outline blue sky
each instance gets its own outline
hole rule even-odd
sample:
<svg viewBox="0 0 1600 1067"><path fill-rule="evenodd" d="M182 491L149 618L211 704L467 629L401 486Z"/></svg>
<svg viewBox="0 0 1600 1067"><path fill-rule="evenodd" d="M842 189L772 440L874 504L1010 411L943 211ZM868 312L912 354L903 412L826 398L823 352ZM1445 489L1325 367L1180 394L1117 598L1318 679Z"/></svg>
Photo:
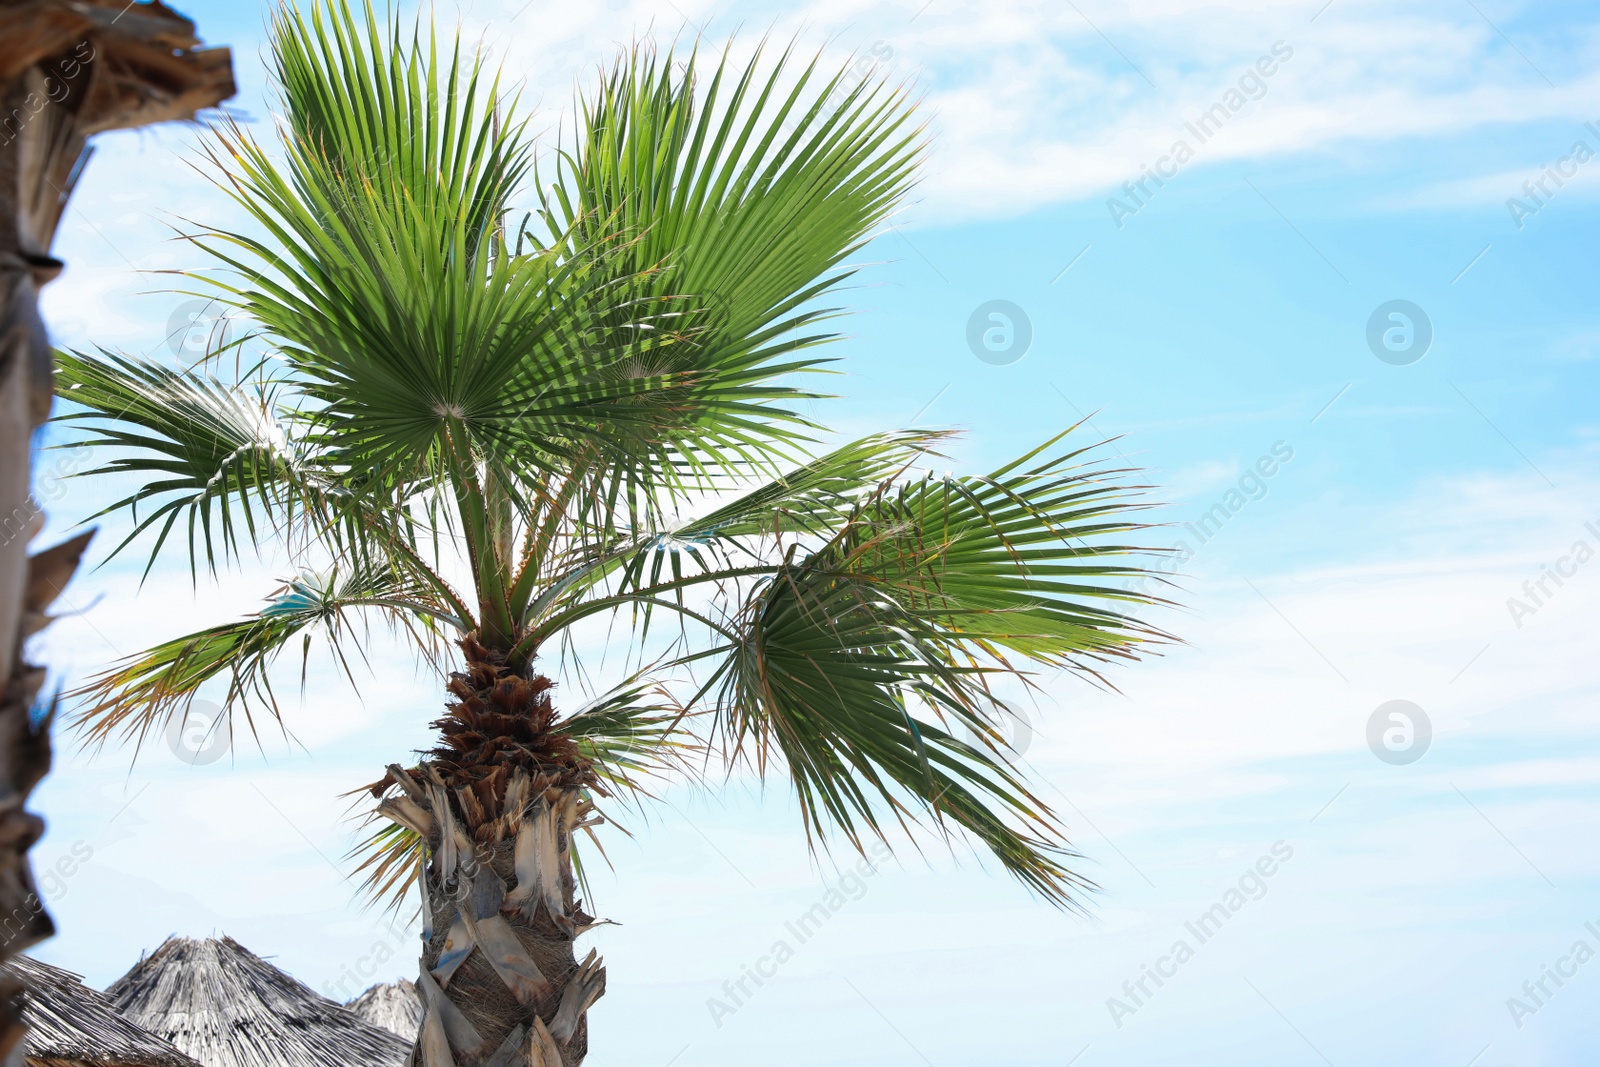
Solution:
<svg viewBox="0 0 1600 1067"><path fill-rule="evenodd" d="M801 39L917 88L935 141L914 201L868 249L824 419L846 433L910 424L964 428L952 466L989 466L1080 420L1149 473L1168 545L1220 503L1228 517L1183 566L1181 607L1158 620L1189 643L1114 676L1119 693L1046 678L1024 757L1103 888L1078 916L1033 900L964 845L925 840L846 889L840 908L731 1016L708 1008L850 869L846 852L812 862L784 791L737 778L716 795L674 789L611 848L614 868L596 879L611 989L593 1014L593 1064L1116 1064L1574 1064L1600 1044L1600 962L1576 963L1576 942L1600 954L1600 800L1593 634L1600 603L1598 531L1600 157L1577 163L1576 142L1600 154L1600 9L1593 5L1301 3L863 3L505 2L436 7L525 83L538 128L555 129L575 83L634 35ZM130 753L75 754L70 737L35 804L52 822L38 861L92 852L50 885L62 934L38 953L104 985L167 935L228 933L324 990L414 972L414 944L356 903L345 857L355 830L340 794L425 741L439 686L402 655L379 646L360 701L323 665L291 720L300 745L274 740L197 769L156 746L129 769ZM57 243L70 268L44 300L59 339L172 358L162 336L180 300L150 271L195 265L166 229L172 218L227 219L226 203L189 168L198 134L181 128L104 137ZM145 643L245 611L272 585L273 560L194 593L184 566L159 571L135 598L136 572L121 562L80 578L40 651L68 682ZM234 45L245 110L266 130L259 12L250 5L187 4L208 39ZM1367 345L1368 318L1392 299L1421 307L1434 333L1426 355L1404 366L1381 361ZM1029 351L1008 366L979 360L965 338L975 308L1010 300L1032 324ZM1368 748L1368 720L1391 699L1421 707L1433 736L1421 759L1394 765ZM1205 144L1186 130L1279 43L1292 53ZM1132 216L1107 205L1183 137L1195 152ZM52 535L98 509L110 488L72 482L48 499ZM1187 928L1244 879L1243 903L1204 945ZM1561 560L1567 576L1518 619L1507 604ZM1522 186L1565 158L1568 176L1532 201ZM1277 448L1273 474L1228 497ZM1139 991L1146 964L1175 972ZM1575 969L1558 987L1543 967Z"/></svg>

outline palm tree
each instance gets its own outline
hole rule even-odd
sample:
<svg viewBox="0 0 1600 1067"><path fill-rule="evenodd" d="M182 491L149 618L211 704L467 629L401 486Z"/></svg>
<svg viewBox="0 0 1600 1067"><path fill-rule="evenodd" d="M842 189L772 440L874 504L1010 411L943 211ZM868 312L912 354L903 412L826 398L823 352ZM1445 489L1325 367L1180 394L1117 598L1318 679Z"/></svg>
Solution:
<svg viewBox="0 0 1600 1067"><path fill-rule="evenodd" d="M933 476L919 467L945 435L906 429L820 450L821 427L802 416L801 373L820 370L829 299L853 274L846 265L909 188L923 144L901 92L827 76L789 54L742 64L632 50L609 69L540 174L525 127L496 78L431 38L321 0L306 15L279 10L270 37L284 119L280 160L235 124L219 128L209 159L258 232L205 230L193 238L217 260L206 290L256 325L256 336L181 370L105 353L63 355L60 383L90 441L117 450L102 468L138 481L119 504L154 541L149 560L180 544L196 574L279 539L305 568L251 616L162 643L86 683L79 719L93 741L156 732L210 683L248 719L277 712L269 675L278 655L323 634L341 661L373 613L451 671L436 746L370 787L383 817L366 862L377 892L423 885L425 1019L412 1062L579 1065L588 1051L587 1010L604 991L605 968L574 945L598 921L579 897L578 833L598 846L602 804L641 800L655 775L740 765L788 777L812 841L833 830L861 849L910 819L963 830L1042 897L1069 906L1086 887L1056 821L1007 758L998 683L1042 667L1089 676L1164 636L1123 611L1154 600L1122 582L1145 574L1130 543L1139 486L1064 435L982 477ZM581 652L580 623L620 618L639 669L587 703L561 711L542 663ZM512 198L531 176L535 206L513 227Z"/></svg>

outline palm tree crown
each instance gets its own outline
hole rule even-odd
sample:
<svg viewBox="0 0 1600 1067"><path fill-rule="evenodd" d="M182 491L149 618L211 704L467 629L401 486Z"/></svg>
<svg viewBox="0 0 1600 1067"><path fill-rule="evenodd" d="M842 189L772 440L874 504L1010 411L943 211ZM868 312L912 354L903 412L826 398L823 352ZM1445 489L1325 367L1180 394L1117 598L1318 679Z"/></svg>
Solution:
<svg viewBox="0 0 1600 1067"><path fill-rule="evenodd" d="M269 672L279 654L323 634L342 658L359 615L378 613L432 654L454 641L464 653L432 762L468 804L504 802L520 767L566 767L566 786L599 795L630 794L687 751L788 776L811 834L836 829L859 848L888 822L915 816L960 826L1045 897L1068 903L1083 886L1056 822L1005 756L996 681L1042 667L1089 675L1164 636L1126 611L1156 600L1122 581L1145 574L1133 543L1140 487L1066 434L984 476L935 476L918 467L945 435L905 429L819 450L823 428L798 413L837 299L857 253L910 187L924 143L903 93L869 81L855 86L787 53L740 62L632 50L580 101L577 124L539 167L514 98L460 50L321 0L305 15L281 9L271 31L283 116L281 153L229 120L215 130L209 160L252 226L195 234L220 269L192 278L254 325L252 337L181 369L107 353L62 353L60 379L67 420L116 453L102 471L133 476L137 488L103 513L128 510L151 555L185 550L197 575L277 538L318 568L290 579L253 615L162 643L88 682L79 719L94 739L147 735L210 683L243 712L275 714ZM584 619L621 614L635 650L666 628L650 665L586 706L558 711L540 669ZM377 881L393 889L413 878L420 835L402 825L380 836ZM512 207L530 185L532 211Z"/></svg>

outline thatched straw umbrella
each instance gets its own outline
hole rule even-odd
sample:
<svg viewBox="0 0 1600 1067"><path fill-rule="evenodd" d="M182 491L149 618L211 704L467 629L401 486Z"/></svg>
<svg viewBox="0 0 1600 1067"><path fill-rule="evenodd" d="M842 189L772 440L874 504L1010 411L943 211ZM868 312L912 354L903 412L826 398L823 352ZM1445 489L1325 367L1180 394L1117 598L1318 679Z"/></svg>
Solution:
<svg viewBox="0 0 1600 1067"><path fill-rule="evenodd" d="M358 997L348 1002L346 1006L369 1024L388 1030L408 1041L414 1041L419 1031L423 1012L422 1004L414 983L401 979L395 982L375 984Z"/></svg>
<svg viewBox="0 0 1600 1067"><path fill-rule="evenodd" d="M348 1009L324 997L228 938L200 940L172 937L105 991L126 1018L172 1043L206 1067L397 1067L408 1058L412 1043L365 1022Z"/></svg>
<svg viewBox="0 0 1600 1067"><path fill-rule="evenodd" d="M24 1063L29 1067L201 1067L172 1044L145 1031L121 1016L108 996L84 985L77 975L20 955L0 965L0 974L26 984L28 991L20 1012L27 1031L24 1041Z"/></svg>

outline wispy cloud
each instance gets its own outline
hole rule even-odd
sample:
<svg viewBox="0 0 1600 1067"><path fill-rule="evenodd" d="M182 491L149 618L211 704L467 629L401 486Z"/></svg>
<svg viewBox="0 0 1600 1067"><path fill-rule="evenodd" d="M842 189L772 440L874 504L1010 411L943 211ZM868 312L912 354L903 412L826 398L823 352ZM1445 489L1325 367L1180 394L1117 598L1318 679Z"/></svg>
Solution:
<svg viewBox="0 0 1600 1067"><path fill-rule="evenodd" d="M1012 216L1051 203L1104 196L1166 154L1200 111L1217 103L1275 45L1293 52L1260 96L1205 147L1196 165L1320 152L1343 144L1454 136L1490 125L1593 118L1600 82L1595 65L1547 58L1541 43L1509 17L1490 25L1469 6L1440 3L1402 9L1375 3L1341 3L1311 21L1317 5L1162 3L1043 5L1017 0L920 5L828 0L797 6L616 3L554 13L540 5L538 34L518 31L532 13L510 20L520 0L464 6L464 15L497 57L504 58L554 114L567 104L573 79L592 73L574 69L573 56L591 57L595 40L692 38L704 28L713 38L741 28L747 45L763 34L782 42L794 34L838 62L873 48L893 54L878 73L909 81L923 96L935 136L934 158L916 217L923 221ZM1595 37L1595 23L1574 12L1561 34L1581 40Z"/></svg>

